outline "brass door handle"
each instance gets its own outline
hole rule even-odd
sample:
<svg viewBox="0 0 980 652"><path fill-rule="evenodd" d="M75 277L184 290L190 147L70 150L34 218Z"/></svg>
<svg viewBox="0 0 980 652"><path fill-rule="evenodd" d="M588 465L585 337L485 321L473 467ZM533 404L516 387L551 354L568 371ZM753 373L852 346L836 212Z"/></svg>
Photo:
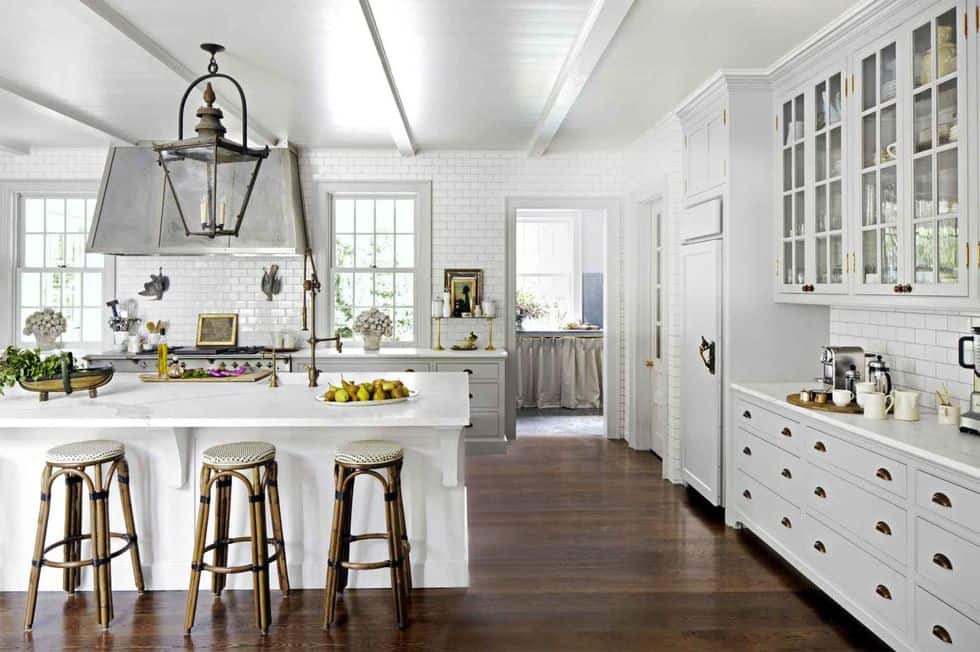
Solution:
<svg viewBox="0 0 980 652"><path fill-rule="evenodd" d="M814 544L813 546L815 550L816 550L822 554L826 554L826 548L824 544L820 541L818 539Z"/></svg>
<svg viewBox="0 0 980 652"><path fill-rule="evenodd" d="M883 468L879 468L876 472L876 477L882 480L887 481L892 481L892 477L890 473L887 469Z"/></svg>
<svg viewBox="0 0 980 652"><path fill-rule="evenodd" d="M887 536L891 536L892 532L890 526L886 522L882 521L878 521L875 526L876 531L882 534Z"/></svg>
<svg viewBox="0 0 980 652"><path fill-rule="evenodd" d="M821 487L817 486L814 491L814 493L817 497L822 498L826 498L826 494L825 490Z"/></svg>
<svg viewBox="0 0 980 652"><path fill-rule="evenodd" d="M953 567L951 562L947 556L942 553L935 553L932 559L933 563L942 568L952 571Z"/></svg>
<svg viewBox="0 0 980 652"><path fill-rule="evenodd" d="M946 629L940 625L935 625L932 629L932 634L937 638L947 644L952 644L952 640L950 635Z"/></svg>
<svg viewBox="0 0 980 652"><path fill-rule="evenodd" d="M783 468L781 474L784 478L791 479L792 479L792 475L791 471L787 468Z"/></svg>
<svg viewBox="0 0 980 652"><path fill-rule="evenodd" d="M655 362L652 360L644 360L644 365L649 368L651 368L655 366Z"/></svg>
<svg viewBox="0 0 980 652"><path fill-rule="evenodd" d="M892 596L889 589L886 586L879 584L876 588L875 592L884 599L888 600L892 600Z"/></svg>
<svg viewBox="0 0 980 652"><path fill-rule="evenodd" d="M947 508L951 508L951 502L949 498L943 492L937 492L933 494L931 500L932 502L942 507Z"/></svg>
<svg viewBox="0 0 980 652"><path fill-rule="evenodd" d="M701 341L698 349L698 353L704 365L711 375L715 375L715 352L716 342L708 342L704 336L701 336ZM707 352L707 357L704 356Z"/></svg>

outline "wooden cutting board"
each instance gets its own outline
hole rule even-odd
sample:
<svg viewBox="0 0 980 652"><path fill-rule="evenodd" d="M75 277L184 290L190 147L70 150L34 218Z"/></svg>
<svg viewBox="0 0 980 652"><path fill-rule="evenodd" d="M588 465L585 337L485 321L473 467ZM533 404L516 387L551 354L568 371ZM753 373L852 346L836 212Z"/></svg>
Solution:
<svg viewBox="0 0 980 652"><path fill-rule="evenodd" d="M249 372L237 376L221 377L191 378L181 378L177 379L166 377L161 377L155 374L140 374L139 377L142 382L157 383L202 382L255 382L268 377L273 373L271 369Z"/></svg>
<svg viewBox="0 0 980 652"><path fill-rule="evenodd" d="M814 401L806 402L800 401L798 392L787 396L787 402L793 405L808 409L838 413L863 414L863 408L854 403L844 407L837 406L828 399L826 403L821 404Z"/></svg>

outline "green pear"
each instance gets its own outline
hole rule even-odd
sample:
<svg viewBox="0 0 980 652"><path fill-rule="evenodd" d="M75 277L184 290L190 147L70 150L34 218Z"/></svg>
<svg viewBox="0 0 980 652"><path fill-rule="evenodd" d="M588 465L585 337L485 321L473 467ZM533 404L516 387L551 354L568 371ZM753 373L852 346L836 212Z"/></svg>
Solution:
<svg viewBox="0 0 980 652"><path fill-rule="evenodd" d="M369 393L366 388L362 386L357 392L357 396L358 400L363 401L368 401L371 397Z"/></svg>
<svg viewBox="0 0 980 652"><path fill-rule="evenodd" d="M334 394L334 400L337 402L347 402L349 399L349 395L347 391L343 389L338 389Z"/></svg>

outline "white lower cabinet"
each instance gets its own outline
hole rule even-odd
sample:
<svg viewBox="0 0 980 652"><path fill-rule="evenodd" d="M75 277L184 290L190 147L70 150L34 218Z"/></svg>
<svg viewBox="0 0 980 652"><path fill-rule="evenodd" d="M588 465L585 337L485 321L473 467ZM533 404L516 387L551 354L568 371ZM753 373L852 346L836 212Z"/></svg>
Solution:
<svg viewBox="0 0 980 652"><path fill-rule="evenodd" d="M842 421L839 429L823 419L812 419L774 399L766 401L735 386L734 417L736 424L732 455L725 470L733 477L728 520L751 530L892 647L903 650L980 650L980 479L964 479L961 470L945 469L908 452L862 436ZM781 434L783 427L791 430L793 437Z"/></svg>

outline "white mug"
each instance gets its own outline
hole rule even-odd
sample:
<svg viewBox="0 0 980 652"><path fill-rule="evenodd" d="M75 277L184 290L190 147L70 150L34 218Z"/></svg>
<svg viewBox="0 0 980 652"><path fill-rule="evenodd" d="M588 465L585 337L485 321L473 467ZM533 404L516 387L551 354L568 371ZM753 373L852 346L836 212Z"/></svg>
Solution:
<svg viewBox="0 0 980 652"><path fill-rule="evenodd" d="M918 421L920 417L919 414L919 393L915 391L910 391L894 390L894 415L897 420L910 421Z"/></svg>
<svg viewBox="0 0 980 652"><path fill-rule="evenodd" d="M140 336L138 335L129 335L127 339L127 349L128 353L133 354L140 353L141 349Z"/></svg>
<svg viewBox="0 0 980 652"><path fill-rule="evenodd" d="M832 393L832 399L834 404L839 407L845 407L850 404L854 397L853 393L849 390L845 389L834 389Z"/></svg>
<svg viewBox="0 0 980 652"><path fill-rule="evenodd" d="M887 395L880 392L873 392L864 394L864 416L869 419L882 420L886 418L887 414L892 408L894 404L894 398L891 394Z"/></svg>
<svg viewBox="0 0 980 652"><path fill-rule="evenodd" d="M855 384L856 401L859 406L864 407L864 395L870 393L876 392L875 382L863 381Z"/></svg>
<svg viewBox="0 0 980 652"><path fill-rule="evenodd" d="M959 425L961 410L960 405L937 405L937 420L939 424L946 425Z"/></svg>

